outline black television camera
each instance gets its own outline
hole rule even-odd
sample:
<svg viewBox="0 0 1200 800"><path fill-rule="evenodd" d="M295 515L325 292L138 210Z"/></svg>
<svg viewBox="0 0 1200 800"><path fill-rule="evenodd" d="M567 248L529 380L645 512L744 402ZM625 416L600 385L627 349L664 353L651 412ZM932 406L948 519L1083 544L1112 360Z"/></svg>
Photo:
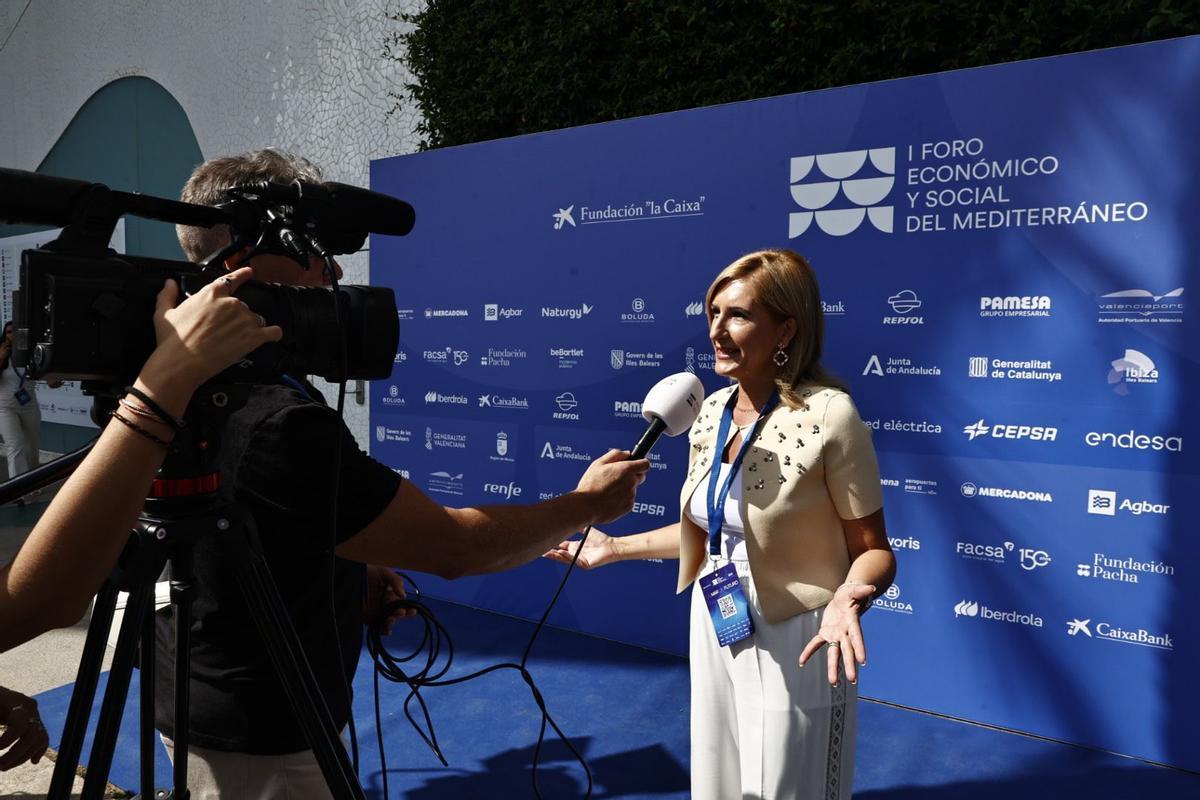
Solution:
<svg viewBox="0 0 1200 800"><path fill-rule="evenodd" d="M103 185L0 168L0 220L65 227L56 241L22 254L18 290L14 292L14 364L27 368L30 378L82 380L86 392L131 383L155 346L153 315L155 297L165 278L175 278L188 294L224 274L223 261L230 255L250 246L253 255L268 253L290 256L307 268L311 256L326 258L359 250L368 232L403 235L413 228L414 209L401 200L343 184L265 183L228 190L226 202L214 208L113 190ZM236 295L268 322L283 327L283 340L265 345L213 380L218 383L256 383L289 372L318 375L332 381L385 378L391 374L399 335L394 295L391 289L363 286L335 286L333 290L248 282ZM125 214L198 227L228 226L231 243L199 264L116 254L107 246L118 219Z"/></svg>

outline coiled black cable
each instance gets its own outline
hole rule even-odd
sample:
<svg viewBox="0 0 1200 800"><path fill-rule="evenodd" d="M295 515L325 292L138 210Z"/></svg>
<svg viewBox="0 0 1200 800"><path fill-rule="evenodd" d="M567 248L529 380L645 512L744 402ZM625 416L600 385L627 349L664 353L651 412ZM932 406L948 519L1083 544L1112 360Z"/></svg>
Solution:
<svg viewBox="0 0 1200 800"><path fill-rule="evenodd" d="M401 573L411 595L381 608L374 624L370 626L367 636L368 650L375 665L374 679L376 730L383 778L384 798L388 796L387 768L383 740L379 687L379 677L409 686L409 693L402 705L409 722L445 767L448 763L438 744L431 717L419 690L425 687L457 685L503 669L516 669L528 686L542 716L538 739L534 753L531 774L534 796L542 800L537 778L537 770L547 727L551 728L584 770L587 780L585 798L590 798L593 790L593 777L588 763L566 736L547 710L545 700L526 665L534 644L564 588L591 530L590 526L584 530L577 549L553 596L535 627L518 663L498 663L464 676L442 680L453 662L453 644L449 633L436 618L431 610L420 601L420 590L408 575ZM397 656L388 652L383 641L384 622L396 609L415 609L424 626L420 641L407 655ZM425 729L415 720L409 706L414 697L421 708ZM402 665L417 661L419 668L409 675ZM438 666L444 646L445 662Z"/></svg>

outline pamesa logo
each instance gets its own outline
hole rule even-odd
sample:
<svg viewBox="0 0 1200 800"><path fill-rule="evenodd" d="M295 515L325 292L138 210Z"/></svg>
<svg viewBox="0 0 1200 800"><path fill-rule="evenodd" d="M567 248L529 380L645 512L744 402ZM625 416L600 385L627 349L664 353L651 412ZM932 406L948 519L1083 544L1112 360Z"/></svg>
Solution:
<svg viewBox="0 0 1200 800"><path fill-rule="evenodd" d="M830 236L844 236L856 231L867 218L875 229L892 234L894 225L894 206L880 204L892 191L895 181L895 146L871 149L792 157L790 161L790 181L793 200L804 210L789 214L789 239L796 238L807 232L815 219L818 228Z"/></svg>

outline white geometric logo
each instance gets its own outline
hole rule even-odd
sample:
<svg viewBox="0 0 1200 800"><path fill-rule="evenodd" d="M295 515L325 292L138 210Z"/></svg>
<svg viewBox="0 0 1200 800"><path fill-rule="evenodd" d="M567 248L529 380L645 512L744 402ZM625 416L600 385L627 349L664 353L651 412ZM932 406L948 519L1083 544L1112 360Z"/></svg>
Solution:
<svg viewBox="0 0 1200 800"><path fill-rule="evenodd" d="M976 617L979 613L979 606L977 602L963 600L954 606L955 617L961 616Z"/></svg>
<svg viewBox="0 0 1200 800"><path fill-rule="evenodd" d="M498 321L499 315L498 304L485 304L484 309L484 321Z"/></svg>
<svg viewBox="0 0 1200 800"><path fill-rule="evenodd" d="M391 385L389 389L389 395L394 398L398 396L399 391L397 385Z"/></svg>
<svg viewBox="0 0 1200 800"><path fill-rule="evenodd" d="M892 205L878 205L892 191L895 181L895 147L871 149L794 157L790 159L790 181L792 198L804 211L789 213L789 238L795 238L803 234L814 220L822 231L833 236L844 236L858 229L865 217L877 229L886 233L893 232L894 209ZM864 168L868 159L880 176L851 179ZM840 194L855 207L827 209ZM815 164L818 174L811 174Z"/></svg>
<svg viewBox="0 0 1200 800"><path fill-rule="evenodd" d="M1074 636L1081 632L1090 638L1092 634L1089 627L1090 622L1090 618L1085 620L1075 619L1067 622L1067 634Z"/></svg>
<svg viewBox="0 0 1200 800"><path fill-rule="evenodd" d="M1117 508L1117 495L1115 491L1089 489L1087 510L1089 514L1115 516Z"/></svg>
<svg viewBox="0 0 1200 800"><path fill-rule="evenodd" d="M960 488L961 494L965 497L972 498L976 496L978 491L977 485L971 482L964 482Z"/></svg>
<svg viewBox="0 0 1200 800"><path fill-rule="evenodd" d="M496 449L498 455L503 456L507 454L508 450L508 437L507 433L503 431L499 431L497 434Z"/></svg>
<svg viewBox="0 0 1200 800"><path fill-rule="evenodd" d="M913 290L906 289L888 298L888 302L895 313L902 314L907 314L916 309L921 307L922 302Z"/></svg>
<svg viewBox="0 0 1200 800"><path fill-rule="evenodd" d="M386 437L386 430L385 426L377 425L375 431L376 436L376 440L381 443L385 441Z"/></svg>
<svg viewBox="0 0 1200 800"><path fill-rule="evenodd" d="M554 459L555 457L553 448L551 443L547 441L544 446L541 452L540 457L544 459Z"/></svg>
<svg viewBox="0 0 1200 800"><path fill-rule="evenodd" d="M562 230L564 223L569 223L571 227L576 227L576 223L573 217L573 210L574 206L573 204L564 209L560 208L557 213L553 214L554 224L554 230Z"/></svg>
<svg viewBox="0 0 1200 800"><path fill-rule="evenodd" d="M636 298L631 302L631 307L634 312L639 313L643 312L645 308L645 304L643 298Z"/></svg>
<svg viewBox="0 0 1200 800"><path fill-rule="evenodd" d="M703 315L703 303L698 301L697 302L689 303L685 308L685 317L691 317Z"/></svg>
<svg viewBox="0 0 1200 800"><path fill-rule="evenodd" d="M1158 382L1159 375L1155 363L1145 354L1133 349L1126 349L1123 356L1111 362L1112 368L1108 374L1107 379L1108 384L1112 386L1115 393L1122 396L1128 395L1130 383L1146 383L1153 384Z"/></svg>
<svg viewBox="0 0 1200 800"><path fill-rule="evenodd" d="M575 408L579 404L572 392L564 392L556 397L555 401L560 411L566 412Z"/></svg>
<svg viewBox="0 0 1200 800"><path fill-rule="evenodd" d="M893 583L884 594L886 598L894 600L900 596L900 589L898 584Z"/></svg>
<svg viewBox="0 0 1200 800"><path fill-rule="evenodd" d="M611 365L614 370L620 370L624 365L624 351L622 350L614 349L610 351Z"/></svg>
<svg viewBox="0 0 1200 800"><path fill-rule="evenodd" d="M880 361L878 356L873 354L870 357L862 373L864 375L873 374L871 375L883 376L883 372Z"/></svg>
<svg viewBox="0 0 1200 800"><path fill-rule="evenodd" d="M988 375L988 367L989 359L986 357L974 356L969 358L969 377L976 378L986 378Z"/></svg>
<svg viewBox="0 0 1200 800"><path fill-rule="evenodd" d="M480 407L491 407L491 394L485 394L480 396L478 402Z"/></svg>
<svg viewBox="0 0 1200 800"><path fill-rule="evenodd" d="M973 424L965 427L964 426L963 432L968 436L970 441L972 441L979 436L988 434L990 426L985 425L982 419Z"/></svg>

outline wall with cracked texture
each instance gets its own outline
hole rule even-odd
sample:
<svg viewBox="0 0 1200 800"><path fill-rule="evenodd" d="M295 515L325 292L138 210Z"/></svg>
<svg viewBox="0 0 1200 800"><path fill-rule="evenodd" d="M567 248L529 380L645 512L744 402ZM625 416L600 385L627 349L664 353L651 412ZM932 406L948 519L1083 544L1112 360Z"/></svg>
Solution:
<svg viewBox="0 0 1200 800"><path fill-rule="evenodd" d="M418 112L407 104L393 112L394 96L412 78L398 62L384 56L385 39L404 25L388 18L388 13L416 12L425 4L419 0L208 0L200 4L150 0L0 0L0 165L35 170L81 106L100 88L118 78L137 75L152 78L173 95L187 113L204 157L272 146L302 153L323 166L328 179L366 186L370 159L416 150ZM347 399L346 422L366 446L367 408ZM366 252L342 259L346 282L368 282ZM320 386L333 401L333 387Z"/></svg>

